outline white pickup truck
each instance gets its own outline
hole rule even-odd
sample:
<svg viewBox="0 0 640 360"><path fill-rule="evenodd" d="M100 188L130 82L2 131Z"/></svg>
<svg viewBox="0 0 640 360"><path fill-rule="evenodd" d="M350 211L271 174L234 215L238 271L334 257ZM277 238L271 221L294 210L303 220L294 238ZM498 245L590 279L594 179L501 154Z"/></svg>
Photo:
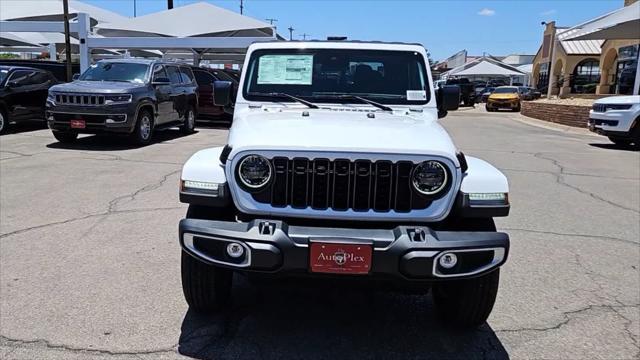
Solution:
<svg viewBox="0 0 640 360"><path fill-rule="evenodd" d="M194 311L224 310L230 299L233 272L260 273L267 276L288 276L333 279L340 277L357 281L386 282L431 290L439 313L448 323L470 328L484 323L492 310L499 284L499 267L506 262L510 244L508 235L497 231L492 218L509 215L508 184L506 176L485 161L462 154L437 120L459 105L459 88L444 85L435 92L424 46L415 44L339 41L314 41L310 42L270 42L253 44L248 49L236 100L234 118L226 146L208 148L195 153L185 164L181 175L180 200L190 205L186 217L179 224L179 240L182 247L182 279L185 298ZM214 82L216 104L224 107L230 100L230 83Z"/></svg>

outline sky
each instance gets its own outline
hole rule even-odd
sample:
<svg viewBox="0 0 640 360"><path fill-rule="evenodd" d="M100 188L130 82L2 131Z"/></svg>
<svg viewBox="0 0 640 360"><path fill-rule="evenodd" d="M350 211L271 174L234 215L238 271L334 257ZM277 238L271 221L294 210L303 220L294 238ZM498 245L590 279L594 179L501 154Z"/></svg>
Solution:
<svg viewBox="0 0 640 360"><path fill-rule="evenodd" d="M425 46L434 60L441 60L465 48L470 55L490 54L495 56L513 54L535 54L542 40L542 21L556 21L557 26L573 26L623 6L623 0L531 0L527 1L515 0L490 1L478 0L452 0L446 1L424 0L403 1L379 0L244 0L244 14L263 21L269 18L275 19L279 34L289 39L289 27L294 27L293 38L299 40L307 33L307 39L324 39L328 36L339 35L355 40L369 40L415 42ZM133 16L135 3L137 16L165 10L167 5L167 0L80 0L127 16ZM239 12L240 0L207 0L211 4ZM174 6L181 6L204 0L174 0Z"/></svg>

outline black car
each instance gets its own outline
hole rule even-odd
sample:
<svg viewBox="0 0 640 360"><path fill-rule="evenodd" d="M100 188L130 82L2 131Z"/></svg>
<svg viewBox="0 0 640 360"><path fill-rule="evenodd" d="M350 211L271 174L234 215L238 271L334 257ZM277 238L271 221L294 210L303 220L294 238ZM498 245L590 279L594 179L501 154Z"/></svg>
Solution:
<svg viewBox="0 0 640 360"><path fill-rule="evenodd" d="M61 142L73 142L80 133L109 133L129 135L135 143L143 145L150 143L154 130L179 126L184 133L193 133L198 105L197 86L193 72L189 66L175 63L141 59L120 59L116 60L103 60L91 66L74 82L55 86L50 89L47 101L47 119L54 136Z"/></svg>
<svg viewBox="0 0 640 360"><path fill-rule="evenodd" d="M50 72L29 67L4 66L0 65L0 133L5 131L10 123L36 119L44 121L45 107L47 96L47 92L50 87L58 83L56 79Z"/></svg>
<svg viewBox="0 0 640 360"><path fill-rule="evenodd" d="M486 103L488 99L488 98L495 89L496 88L491 86L486 88L485 88L481 96L481 101L482 103Z"/></svg>
<svg viewBox="0 0 640 360"><path fill-rule="evenodd" d="M199 98L198 114L200 119L217 120L223 119L230 121L233 110L238 87L238 81L233 77L227 73L221 70L192 66L191 68L195 76L198 87L198 100ZM214 93L213 83L216 81L226 81L231 83L231 103L227 106L216 106L213 101Z"/></svg>
<svg viewBox="0 0 640 360"><path fill-rule="evenodd" d="M59 82L67 82L66 77L66 64L63 62L48 60L35 60L13 59L0 59L0 66L23 67L28 67L42 70L50 72ZM78 63L72 63L71 69L72 73L80 73L80 67Z"/></svg>
<svg viewBox="0 0 640 360"><path fill-rule="evenodd" d="M464 106L473 106L475 103L475 85L466 78L462 78L460 79L449 79L446 81L446 85L455 85L459 86L460 90L460 99Z"/></svg>

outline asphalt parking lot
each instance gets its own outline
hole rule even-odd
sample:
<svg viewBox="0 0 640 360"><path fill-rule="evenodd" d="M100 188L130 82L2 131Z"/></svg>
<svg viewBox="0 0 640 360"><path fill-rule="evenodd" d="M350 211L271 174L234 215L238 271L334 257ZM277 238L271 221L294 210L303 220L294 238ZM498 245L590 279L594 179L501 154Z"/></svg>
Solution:
<svg viewBox="0 0 640 360"><path fill-rule="evenodd" d="M496 221L499 228L510 233L512 241L510 259L503 268L498 299L488 324L475 332L461 333L442 328L435 318L430 296L362 290L328 284L320 287L280 284L262 287L242 280L234 295L237 300L228 314L205 317L189 312L182 295L180 281L180 250L177 240L177 225L187 208L178 202L178 174L184 161L198 149L225 143L227 130L202 126L196 134L184 137L176 130L158 134L158 142L143 148L130 147L125 140L90 136L69 147L58 144L48 130L28 129L0 137L0 358L5 359L144 359L189 357L226 359L276 358L460 358L637 359L640 355L640 153L613 146L605 138L578 131L545 128L522 122L518 114L485 112L481 109L455 112L442 122L466 154L486 159L504 171L511 184L512 216Z"/></svg>

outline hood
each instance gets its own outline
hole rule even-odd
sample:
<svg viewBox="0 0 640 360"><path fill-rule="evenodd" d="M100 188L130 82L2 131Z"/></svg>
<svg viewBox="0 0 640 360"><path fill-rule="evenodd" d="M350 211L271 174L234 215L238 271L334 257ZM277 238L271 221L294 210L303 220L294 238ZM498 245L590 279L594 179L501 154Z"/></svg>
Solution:
<svg viewBox="0 0 640 360"><path fill-rule="evenodd" d="M115 93L126 93L131 91L134 89L145 86L145 84L139 83L105 81L83 81L77 80L70 83L56 85L50 88L50 91L59 92L73 92L96 93L110 94Z"/></svg>
<svg viewBox="0 0 640 360"><path fill-rule="evenodd" d="M263 108L246 110L236 114L229 136L229 144L233 150L231 156L242 150L280 150L327 151L402 154L415 154L436 155L449 158L457 164L455 147L448 134L438 122L436 112L426 108L423 113L398 110L393 113L374 111L375 118L370 118L369 112L340 109L269 109Z"/></svg>
<svg viewBox="0 0 640 360"><path fill-rule="evenodd" d="M633 95L629 96L612 96L599 99L594 102L594 104L639 104L640 102L640 95Z"/></svg>
<svg viewBox="0 0 640 360"><path fill-rule="evenodd" d="M489 96L490 99L516 99L520 96L518 94L514 93L497 93L499 94L494 93Z"/></svg>

